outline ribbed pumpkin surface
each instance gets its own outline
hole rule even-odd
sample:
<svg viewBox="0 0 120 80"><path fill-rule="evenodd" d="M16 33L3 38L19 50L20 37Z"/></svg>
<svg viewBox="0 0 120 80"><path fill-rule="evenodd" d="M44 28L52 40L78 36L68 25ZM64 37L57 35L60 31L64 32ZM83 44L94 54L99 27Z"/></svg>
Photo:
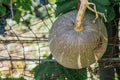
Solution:
<svg viewBox="0 0 120 80"><path fill-rule="evenodd" d="M69 68L78 69L87 67L94 63L100 59L104 53L106 49L108 40L107 37L107 32L105 27L103 23L100 19L96 20L96 23L92 23L92 22L95 18L95 16L89 13L86 13L83 20L83 26L84 28L82 32L77 32L74 30L77 13L77 11L75 10L70 12L69 12L63 15L58 17L58 18L54 23L50 31L49 38L49 44L51 52L56 61L65 67Z"/></svg>

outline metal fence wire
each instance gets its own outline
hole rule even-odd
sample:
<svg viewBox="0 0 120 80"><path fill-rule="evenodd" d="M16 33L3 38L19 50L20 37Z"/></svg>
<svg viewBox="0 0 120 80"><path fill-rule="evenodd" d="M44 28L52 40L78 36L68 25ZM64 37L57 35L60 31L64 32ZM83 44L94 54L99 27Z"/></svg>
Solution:
<svg viewBox="0 0 120 80"><path fill-rule="evenodd" d="M18 24L14 21L10 19L7 20L6 32L5 36L0 35L0 72L1 80L3 79L1 78L12 77L18 77L16 78L22 77L26 78L28 80L34 80L34 73L32 70L43 61L53 61L54 63L54 60L50 59L46 59L50 54L50 52L48 44L48 36L51 26L55 20L54 12L51 17L48 11L48 6L52 8L53 6L53 4L48 4L46 5L45 5L35 9L45 9L46 12L47 10L47 15L45 19L42 19L39 17L30 13L26 13L21 19L21 23ZM102 70L103 72L106 68L113 68L116 75L118 72L118 76L120 76L120 71L119 66L120 68L120 62L119 53L120 52L116 51L116 47L117 47L119 51L119 39L118 34L120 34L120 33L118 33L120 28L118 27L119 18L117 18L110 23L105 25L110 25L111 31L114 31L114 29L118 29L118 32L115 32L115 35L109 37L109 44L110 51L109 51L105 53L106 55L99 61L100 63L99 67L97 63L94 64L97 64L97 67L93 68L93 67L88 68L88 71L90 76L86 76L90 79L88 80L93 80L94 76L100 75L99 74L99 72L103 73ZM56 79L46 79L49 80L58 80ZM47 64L43 66L49 66ZM42 80L47 80L45 79L39 79ZM75 74L77 73L73 73L71 74ZM98 76L97 79L98 80L99 80ZM107 76L111 77L110 75ZM37 13L35 11L33 12ZM110 31L109 33L111 33ZM115 69L116 67L116 71ZM100 71L101 69L102 71ZM63 75L62 73L61 75ZM110 55L107 55L108 54ZM84 74L83 75L84 77Z"/></svg>

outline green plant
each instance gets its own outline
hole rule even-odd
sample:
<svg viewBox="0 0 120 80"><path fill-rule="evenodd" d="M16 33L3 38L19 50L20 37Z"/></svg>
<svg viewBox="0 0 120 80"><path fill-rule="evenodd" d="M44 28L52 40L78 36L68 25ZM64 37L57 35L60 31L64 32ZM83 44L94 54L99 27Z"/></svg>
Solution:
<svg viewBox="0 0 120 80"><path fill-rule="evenodd" d="M7 24L7 23L6 19L11 18L17 22L18 23L19 23L22 15L20 14L26 11L32 10L31 9L31 5L32 1L31 3L32 0L0 0L0 10L1 8L0 13L0 35L5 36L6 35L5 32L6 31L5 28Z"/></svg>
<svg viewBox="0 0 120 80"><path fill-rule="evenodd" d="M53 60L54 61L52 61L48 59L49 60L47 60L43 62L40 63L42 64L40 64L33 69L34 73L34 76L35 80L85 80L87 77L87 73L86 69L72 69L66 68L62 66Z"/></svg>
<svg viewBox="0 0 120 80"><path fill-rule="evenodd" d="M103 0L105 1L97 0L87 0L90 2L95 3L97 11L100 12L104 13L106 17L108 22L114 19L115 15L115 13L113 7L115 4L119 4L120 0ZM56 13L55 11L56 16L61 15L59 14L63 14L67 12L77 8L77 4L79 0L57 0L56 2L57 6ZM91 7L93 7L92 5Z"/></svg>
<svg viewBox="0 0 120 80"><path fill-rule="evenodd" d="M27 80L23 78L24 77L16 78L10 77L12 78L0 78L0 80Z"/></svg>
<svg viewBox="0 0 120 80"><path fill-rule="evenodd" d="M43 61L32 70L33 73L34 71L34 79L37 80L86 80L87 76L87 70L85 68L81 69L72 69L66 68L59 64L55 61L52 59L52 55L49 55L45 61Z"/></svg>
<svg viewBox="0 0 120 80"><path fill-rule="evenodd" d="M14 17L13 19L17 22L19 22L21 17L21 14L22 12L31 10L31 8L32 0L0 0L0 10L1 8L0 13L0 17L6 16L4 15L9 16L9 15L10 14L6 15L8 10L9 8L9 11L12 7L11 13L10 15L12 14L12 15L13 18L13 15L15 16ZM12 13L16 13L14 14L13 14ZM12 3L11 4L11 2L12 2ZM6 7L5 8L5 6L6 6Z"/></svg>

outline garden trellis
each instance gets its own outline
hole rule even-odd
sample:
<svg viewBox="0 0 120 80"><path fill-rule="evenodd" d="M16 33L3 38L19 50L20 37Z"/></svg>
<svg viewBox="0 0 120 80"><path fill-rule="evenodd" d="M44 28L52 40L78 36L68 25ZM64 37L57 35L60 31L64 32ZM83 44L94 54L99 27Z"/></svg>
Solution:
<svg viewBox="0 0 120 80"><path fill-rule="evenodd" d="M52 25L55 20L55 15L54 15L56 5L55 6L54 1L50 1L45 0L45 2L41 2L40 4L39 0L33 0L39 2L34 2L31 4L33 5L30 12L28 8L32 5L27 4L26 6L27 1L25 2L24 3L23 10L25 6L26 8L27 9L20 11L18 10L20 6L20 5L16 7L14 5L12 6L15 11L11 12L11 5L10 8L10 13L15 14L15 19L13 15L12 17L6 19L7 23L6 24L4 34L1 30L0 34L0 73L1 79L11 79L18 78L22 80L23 80L23 78L30 80L54 80L61 79L76 80L80 79L83 80L87 78L96 78L98 79L99 72L99 68L98 63L95 63L95 66L90 67L86 70L87 69L76 70L65 68L57 63L53 58L51 58L50 52L48 44L48 39L49 31ZM109 38L110 42L107 44L111 46L111 52L110 52L108 57L105 57L100 60L99 63L103 63L102 68L112 68L112 67L116 68L120 67L120 58L118 57L118 53L115 53L115 46L119 48L119 41L118 32L115 33L116 37L111 37ZM71 1L69 3L67 7L69 9L67 10L63 9L63 6L66 7L65 4L67 5L67 0L58 0L57 4L58 4L57 10L60 10L55 13L57 16L61 13L64 13L65 13L73 9L75 9L73 5L77 3L73 1ZM114 29L114 28L118 29L119 16L112 21L110 26ZM61 9L59 8L62 1L65 1ZM70 4L72 4L71 7L70 6L69 8ZM19 2L15 2L16 4ZM5 7L7 6L3 4ZM112 76L107 75L110 77ZM63 10L63 12L62 12L62 8ZM5 13L1 14L4 15L4 14ZM26 0L21 0L24 1ZM2 19L1 17L0 20ZM1 25L0 28L1 29Z"/></svg>

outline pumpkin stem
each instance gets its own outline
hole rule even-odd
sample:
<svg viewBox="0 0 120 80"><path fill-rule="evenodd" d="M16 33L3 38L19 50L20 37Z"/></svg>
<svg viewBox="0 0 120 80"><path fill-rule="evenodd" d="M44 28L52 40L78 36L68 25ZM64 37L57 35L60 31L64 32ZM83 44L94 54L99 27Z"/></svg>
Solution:
<svg viewBox="0 0 120 80"><path fill-rule="evenodd" d="M88 1L86 0L80 0L81 2L81 3L78 13L76 21L75 28L74 28L76 32L81 32L83 29L82 21L86 10L88 5Z"/></svg>
<svg viewBox="0 0 120 80"><path fill-rule="evenodd" d="M104 13L98 12L97 13L96 7L97 6L93 3L88 2L88 0L80 0L81 2L81 4L77 15L76 22L74 30L77 32L79 32L83 31L83 25L82 24L83 18L85 14L85 12L87 8L91 11L95 13L96 17L93 21L94 24L97 18L98 20L98 14L99 14L104 17L105 21L107 21L106 17L105 17ZM94 9L93 9L88 5L93 5L94 7Z"/></svg>

